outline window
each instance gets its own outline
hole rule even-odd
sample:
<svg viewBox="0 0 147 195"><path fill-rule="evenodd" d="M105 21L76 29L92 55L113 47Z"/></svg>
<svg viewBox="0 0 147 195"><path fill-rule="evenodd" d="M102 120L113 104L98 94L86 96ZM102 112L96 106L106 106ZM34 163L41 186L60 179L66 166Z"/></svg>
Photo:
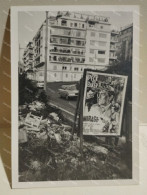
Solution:
<svg viewBox="0 0 147 195"><path fill-rule="evenodd" d="M77 27L77 23L74 23L74 26Z"/></svg>
<svg viewBox="0 0 147 195"><path fill-rule="evenodd" d="M39 76L43 76L43 72L41 72L40 71Z"/></svg>
<svg viewBox="0 0 147 195"><path fill-rule="evenodd" d="M89 60L89 62L93 62L93 58L90 57Z"/></svg>
<svg viewBox="0 0 147 195"><path fill-rule="evenodd" d="M67 21L66 20L62 20L61 23L62 26L67 26Z"/></svg>
<svg viewBox="0 0 147 195"><path fill-rule="evenodd" d="M95 37L96 33L95 35L95 32L91 32L91 37Z"/></svg>
<svg viewBox="0 0 147 195"><path fill-rule="evenodd" d="M100 51L99 49L98 54L105 54L105 51L101 50Z"/></svg>
<svg viewBox="0 0 147 195"><path fill-rule="evenodd" d="M57 61L57 56L53 56L53 60L56 61Z"/></svg>
<svg viewBox="0 0 147 195"><path fill-rule="evenodd" d="M84 26L86 25L82 24L82 28L86 27Z"/></svg>
<svg viewBox="0 0 147 195"><path fill-rule="evenodd" d="M76 37L80 37L81 36L81 32L79 31L76 32Z"/></svg>
<svg viewBox="0 0 147 195"><path fill-rule="evenodd" d="M74 70L77 71L80 69L76 67L75 66Z"/></svg>
<svg viewBox="0 0 147 195"><path fill-rule="evenodd" d="M98 62L103 63L105 62L105 58L98 58Z"/></svg>
<svg viewBox="0 0 147 195"><path fill-rule="evenodd" d="M52 43L58 43L58 38L51 38L50 41Z"/></svg>
<svg viewBox="0 0 147 195"><path fill-rule="evenodd" d="M94 54L94 49L90 49L90 53L93 54Z"/></svg>
<svg viewBox="0 0 147 195"><path fill-rule="evenodd" d="M75 58L75 62L80 63L80 58Z"/></svg>
<svg viewBox="0 0 147 195"><path fill-rule="evenodd" d="M89 24L89 27L94 27L94 24Z"/></svg>
<svg viewBox="0 0 147 195"><path fill-rule="evenodd" d="M90 40L90 45L93 46L98 47L99 46L99 42L94 40Z"/></svg>
<svg viewBox="0 0 147 195"><path fill-rule="evenodd" d="M106 42L104 42L100 41L99 44L99 46L106 46Z"/></svg>
<svg viewBox="0 0 147 195"><path fill-rule="evenodd" d="M77 46L81 45L82 42L80 41L76 41L76 45L79 45Z"/></svg>
<svg viewBox="0 0 147 195"><path fill-rule="evenodd" d="M70 23L70 27L73 27L73 23Z"/></svg>
<svg viewBox="0 0 147 195"><path fill-rule="evenodd" d="M68 67L64 66L63 65L62 70L66 70L67 68Z"/></svg>
<svg viewBox="0 0 147 195"><path fill-rule="evenodd" d="M60 38L60 44L69 44L69 39L67 38L68 39L64 38Z"/></svg>
<svg viewBox="0 0 147 195"><path fill-rule="evenodd" d="M54 73L54 77L56 77L56 73Z"/></svg>
<svg viewBox="0 0 147 195"><path fill-rule="evenodd" d="M99 37L102 38L106 38L108 36L106 34L100 33L99 32Z"/></svg>
<svg viewBox="0 0 147 195"><path fill-rule="evenodd" d="M75 40L72 39L71 41L71 45L74 45L75 44Z"/></svg>
<svg viewBox="0 0 147 195"><path fill-rule="evenodd" d="M90 40L90 45L94 45L93 46L95 45L95 41L94 40Z"/></svg>
<svg viewBox="0 0 147 195"><path fill-rule="evenodd" d="M101 29L103 29L103 26L100 26Z"/></svg>
<svg viewBox="0 0 147 195"><path fill-rule="evenodd" d="M66 74L66 78L68 78L68 74Z"/></svg>
<svg viewBox="0 0 147 195"><path fill-rule="evenodd" d="M55 64L53 67L53 70L57 70L57 66Z"/></svg>

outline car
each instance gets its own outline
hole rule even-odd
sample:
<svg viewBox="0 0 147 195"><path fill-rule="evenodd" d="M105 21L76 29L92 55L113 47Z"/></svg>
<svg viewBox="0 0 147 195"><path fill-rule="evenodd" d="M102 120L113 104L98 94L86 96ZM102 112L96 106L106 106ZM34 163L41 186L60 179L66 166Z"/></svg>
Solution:
<svg viewBox="0 0 147 195"><path fill-rule="evenodd" d="M60 89L58 89L58 93L61 98L62 98L62 97L67 99L68 100L70 98L77 97L79 93L79 92L76 87L76 85L62 85Z"/></svg>
<svg viewBox="0 0 147 195"><path fill-rule="evenodd" d="M39 88L43 88L44 86L44 81L37 81L37 87Z"/></svg>

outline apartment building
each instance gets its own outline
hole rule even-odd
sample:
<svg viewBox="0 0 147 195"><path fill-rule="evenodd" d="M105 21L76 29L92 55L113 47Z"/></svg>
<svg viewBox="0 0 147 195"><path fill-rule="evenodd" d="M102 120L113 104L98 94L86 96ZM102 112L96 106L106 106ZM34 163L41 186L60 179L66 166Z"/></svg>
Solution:
<svg viewBox="0 0 147 195"><path fill-rule="evenodd" d="M117 57L116 53L118 48L117 47L118 45L119 31L113 30L111 32L110 47L109 62L110 65L115 65L115 64L117 61Z"/></svg>
<svg viewBox="0 0 147 195"><path fill-rule="evenodd" d="M56 16L50 16L48 19L48 42L47 71L47 81L76 81L80 79L83 74L84 68L88 68L101 70L106 68L109 64L110 57L114 61L116 58L114 54L114 48L111 47L116 41L112 39L114 33L111 33L111 25L108 17L97 16L78 13L68 12L58 12ZM46 26L46 20L40 28L36 34L33 39L33 50L34 54L33 59L33 65L37 70L35 73L35 77L38 81L38 79L43 78L44 74L45 50Z"/></svg>
<svg viewBox="0 0 147 195"><path fill-rule="evenodd" d="M132 61L132 57L133 43L133 24L129 24L129 25L122 27L119 34L118 41L118 48L117 52L118 60L123 61L121 60L125 61L127 60L128 61Z"/></svg>
<svg viewBox="0 0 147 195"><path fill-rule="evenodd" d="M24 51L23 56L24 70L26 71L32 68L33 66L33 54L34 56L33 47L33 42L29 42L27 45L25 50Z"/></svg>

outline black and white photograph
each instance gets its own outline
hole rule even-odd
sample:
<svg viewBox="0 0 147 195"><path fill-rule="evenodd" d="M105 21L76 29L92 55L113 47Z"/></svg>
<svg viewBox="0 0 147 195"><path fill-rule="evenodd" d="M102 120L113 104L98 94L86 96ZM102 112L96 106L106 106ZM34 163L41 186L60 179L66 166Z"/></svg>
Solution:
<svg viewBox="0 0 147 195"><path fill-rule="evenodd" d="M134 108L137 98L137 91L132 87L139 84L136 76L133 71L138 69L137 61L135 61L134 55L138 55L134 40L137 40L137 35L138 29L134 26L139 23L136 15L134 18L134 12L139 9L134 6L65 6L29 7L25 6L23 7L12 7L11 22L12 34L11 32L12 45L11 49L12 55L12 179L13 186L17 188L28 187L35 187L87 185L112 185L135 184L138 182L138 168L136 168L138 156L137 150L138 144L137 136L138 128L134 115L138 111Z"/></svg>

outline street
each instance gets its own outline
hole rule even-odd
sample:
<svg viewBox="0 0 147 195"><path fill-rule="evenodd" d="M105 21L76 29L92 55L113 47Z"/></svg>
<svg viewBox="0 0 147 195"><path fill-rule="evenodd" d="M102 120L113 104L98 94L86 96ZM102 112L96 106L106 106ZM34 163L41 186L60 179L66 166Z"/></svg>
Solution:
<svg viewBox="0 0 147 195"><path fill-rule="evenodd" d="M60 98L58 92L58 90L62 85L75 84L75 82L52 82L47 84L47 95L49 95L50 99L50 103L55 106L56 106L60 109L61 109L65 117L67 117L72 121L73 121L76 107L77 98L74 98L67 100L64 98Z"/></svg>

